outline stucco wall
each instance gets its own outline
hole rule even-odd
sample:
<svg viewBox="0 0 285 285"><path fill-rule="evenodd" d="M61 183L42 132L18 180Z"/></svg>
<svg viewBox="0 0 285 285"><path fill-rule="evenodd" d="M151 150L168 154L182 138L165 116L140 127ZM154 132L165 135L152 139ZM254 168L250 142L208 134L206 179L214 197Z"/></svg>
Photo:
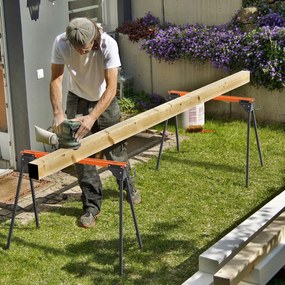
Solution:
<svg viewBox="0 0 285 285"><path fill-rule="evenodd" d="M222 24L230 20L233 14L240 8L242 4L242 0L146 0L142 1L132 0L132 11L133 19L144 16L149 10L154 16L159 17L162 21L163 19L167 22L170 22L178 24L183 24L188 23L192 24L197 23L203 23L209 25L218 24Z"/></svg>
<svg viewBox="0 0 285 285"><path fill-rule="evenodd" d="M54 39L57 35L63 32L68 22L68 12L67 1L56 1L55 6L49 1L41 1L39 13L39 18L37 21L31 20L28 8L26 6L26 1L21 1L22 37L23 35L23 47L25 66L28 114L30 133L31 148L38 150L42 149L42 145L35 140L35 135L34 126L36 125L46 129L51 127L53 118L51 108L49 96L50 66L51 51ZM37 69L43 69L44 73L44 78L40 79L37 78Z"/></svg>

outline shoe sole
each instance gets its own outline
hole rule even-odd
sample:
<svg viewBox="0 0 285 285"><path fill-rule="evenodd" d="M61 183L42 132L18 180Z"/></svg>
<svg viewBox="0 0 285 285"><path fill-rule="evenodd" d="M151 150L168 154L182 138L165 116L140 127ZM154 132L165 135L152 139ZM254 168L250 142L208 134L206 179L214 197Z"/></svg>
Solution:
<svg viewBox="0 0 285 285"><path fill-rule="evenodd" d="M79 221L78 222L79 226L87 229L88 228L94 227L96 225L96 221L97 217L101 214L99 213L97 213L94 218L94 222L93 223L88 225L86 224L84 224Z"/></svg>
<svg viewBox="0 0 285 285"><path fill-rule="evenodd" d="M94 223L93 223L89 225L84 224L80 223L79 222L80 227L88 229L86 228L89 228L94 227L96 224L95 220Z"/></svg>

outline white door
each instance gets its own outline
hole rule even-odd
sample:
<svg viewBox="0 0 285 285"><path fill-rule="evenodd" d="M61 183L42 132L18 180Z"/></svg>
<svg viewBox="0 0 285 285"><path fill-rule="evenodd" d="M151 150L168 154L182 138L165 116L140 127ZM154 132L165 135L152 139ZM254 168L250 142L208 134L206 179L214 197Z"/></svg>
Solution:
<svg viewBox="0 0 285 285"><path fill-rule="evenodd" d="M0 169L16 168L14 152L12 148L13 142L12 138L13 136L12 121L12 117L10 105L9 88L8 84L7 71L8 67L7 64L5 38L5 34L2 4L2 0L0 2Z"/></svg>

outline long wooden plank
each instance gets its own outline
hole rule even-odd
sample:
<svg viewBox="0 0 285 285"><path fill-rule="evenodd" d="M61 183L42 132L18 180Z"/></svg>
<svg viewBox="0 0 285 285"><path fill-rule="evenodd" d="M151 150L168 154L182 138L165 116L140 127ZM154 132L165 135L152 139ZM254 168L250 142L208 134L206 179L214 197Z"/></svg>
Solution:
<svg viewBox="0 0 285 285"><path fill-rule="evenodd" d="M251 241L267 226L279 215L284 211L285 190L273 199L266 204L235 228L212 246L202 253L199 257L199 270L207 273L214 274L220 269L242 248Z"/></svg>
<svg viewBox="0 0 285 285"><path fill-rule="evenodd" d="M208 101L218 96L233 90L250 82L250 71L241 71L189 93L182 97L173 100L138 115L85 138L81 142L81 147L77 150L60 149L47 155L47 156L35 160L29 163L29 171L30 177L37 179L41 179L56 172L93 154L105 149L114 144L124 140L146 129L154 126L191 108L197 105Z"/></svg>
<svg viewBox="0 0 285 285"><path fill-rule="evenodd" d="M214 275L214 285L236 285L246 277L253 269L255 265L259 262L265 257L279 244L284 240L285 232L285 213L283 213L271 223L256 237L248 244L237 254L222 268Z"/></svg>

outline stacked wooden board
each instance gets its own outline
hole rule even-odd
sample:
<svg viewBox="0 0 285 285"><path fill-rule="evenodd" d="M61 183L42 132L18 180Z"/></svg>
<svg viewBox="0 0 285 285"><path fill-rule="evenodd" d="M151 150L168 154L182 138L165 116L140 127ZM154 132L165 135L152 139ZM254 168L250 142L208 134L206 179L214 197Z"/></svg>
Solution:
<svg viewBox="0 0 285 285"><path fill-rule="evenodd" d="M199 271L182 284L185 285L237 285L250 285L254 284L263 285L267 284L272 278L285 264L285 190L265 205L207 250L199 256Z"/></svg>

